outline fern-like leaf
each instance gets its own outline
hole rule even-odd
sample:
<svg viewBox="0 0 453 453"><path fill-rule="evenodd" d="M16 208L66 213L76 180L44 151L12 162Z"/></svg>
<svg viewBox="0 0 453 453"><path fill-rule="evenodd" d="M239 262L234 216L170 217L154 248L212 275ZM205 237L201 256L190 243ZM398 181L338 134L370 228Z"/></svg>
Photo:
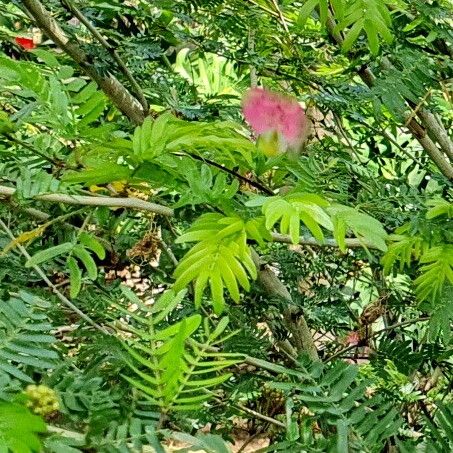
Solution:
<svg viewBox="0 0 453 453"><path fill-rule="evenodd" d="M453 245L447 244L443 244L429 249L421 256L420 263L423 264L419 269L420 275L415 281L417 297L422 301L429 299L435 301L442 293L444 286L447 282L453 285Z"/></svg>
<svg viewBox="0 0 453 453"><path fill-rule="evenodd" d="M234 302L239 302L240 297L239 286L248 291L250 287L249 278L256 279L257 275L256 268L252 260L250 249L247 245L246 225L242 219L235 217L227 217L213 213L202 215L185 234L178 238L177 242L181 243L190 242L198 242L184 257L176 268L174 275L176 279L174 286L175 291L179 291L192 282L194 283L195 303L197 307L201 305L202 296L205 289L209 284L215 313L219 313L223 311L225 303L223 293L226 288Z"/></svg>
<svg viewBox="0 0 453 453"><path fill-rule="evenodd" d="M42 370L53 368L58 355L52 348L55 338L49 333L52 328L45 311L50 307L50 303L28 293L21 291L19 294L0 304L0 372L4 372L16 378L29 383L34 382L30 376L32 370Z"/></svg>
<svg viewBox="0 0 453 453"><path fill-rule="evenodd" d="M134 319L138 322L138 326L132 330L136 335L136 340L124 346L128 354L127 363L134 375L123 375L131 385L141 391L150 402L164 411L184 411L197 409L212 396L211 388L218 386L230 378L231 373L218 374L224 369L238 362L240 355L215 352L212 347L223 342L223 335L228 323L228 318L222 318L213 332L206 327L200 331L201 315L193 315L167 327L159 327L160 311L167 313L165 304L178 296L172 290L162 296L157 303L159 310L142 307L147 317L135 315ZM191 336L196 332L201 340L195 341Z"/></svg>
<svg viewBox="0 0 453 453"><path fill-rule="evenodd" d="M272 197L266 200L263 205L262 210L266 220L265 223L267 229L270 230L278 223L280 224L280 232L283 234L289 234L293 243L298 243L300 235L300 225L302 221L317 240L322 242L324 237L321 226L332 231L333 227L330 217L324 209L330 204L319 195L306 193L299 193L297 194L291 194L285 197Z"/></svg>
<svg viewBox="0 0 453 453"><path fill-rule="evenodd" d="M357 237L365 248L370 245L380 250L385 251L387 250L386 240L387 234L382 224L377 220L370 216L351 207L340 205L334 205L327 210L333 216L334 230L334 236L343 252L346 248L344 239L346 234L349 229Z"/></svg>

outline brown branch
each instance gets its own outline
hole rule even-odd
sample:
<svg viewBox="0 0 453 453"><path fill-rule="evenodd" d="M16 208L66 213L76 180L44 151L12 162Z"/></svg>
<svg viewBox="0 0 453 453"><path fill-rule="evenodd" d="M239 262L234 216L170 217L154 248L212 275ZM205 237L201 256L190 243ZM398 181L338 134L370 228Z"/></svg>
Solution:
<svg viewBox="0 0 453 453"><path fill-rule="evenodd" d="M453 163L453 143L448 134L441 121L440 121L428 110L423 108L419 110L418 115L419 117L427 127L432 136L433 136L447 156Z"/></svg>
<svg viewBox="0 0 453 453"><path fill-rule="evenodd" d="M72 58L91 79L95 81L118 109L136 124L141 124L145 118L145 113L139 102L130 93L113 75L105 76L101 75L94 67L85 53L74 41L70 41L58 23L52 16L50 11L46 9L39 0L21 0L22 4L40 29L66 53Z"/></svg>
<svg viewBox="0 0 453 453"><path fill-rule="evenodd" d="M414 118L410 118L410 114L406 114L404 118L407 123L407 127L413 136L421 145L444 176L453 181L453 167L450 162L446 159L442 153L428 135L424 127L417 122ZM372 87L374 85L376 78L369 67L363 67L358 70L359 76L368 87ZM327 28L330 34L337 44L342 45L344 40L340 33L335 31L335 22L330 14L327 23ZM382 63L383 68L389 67L390 63L386 58L383 58Z"/></svg>
<svg viewBox="0 0 453 453"><path fill-rule="evenodd" d="M259 257L252 248L252 256L258 271L259 281L268 294L286 300L288 304L282 313L285 325L292 335L291 339L298 353L305 353L313 360L319 360L318 353L310 330L304 317L299 308L295 305L289 292L285 286L277 276L268 266L262 267L260 261Z"/></svg>

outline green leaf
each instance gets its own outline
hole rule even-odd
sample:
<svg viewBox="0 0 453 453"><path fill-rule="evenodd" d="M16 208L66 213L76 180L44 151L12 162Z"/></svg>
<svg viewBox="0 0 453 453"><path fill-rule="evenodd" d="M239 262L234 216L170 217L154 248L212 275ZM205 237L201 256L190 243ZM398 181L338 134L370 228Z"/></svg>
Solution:
<svg viewBox="0 0 453 453"><path fill-rule="evenodd" d="M45 63L48 67L52 68L56 68L60 65L58 61L52 53L43 49L33 49L32 53Z"/></svg>
<svg viewBox="0 0 453 453"><path fill-rule="evenodd" d="M97 276L97 266L94 260L88 251L84 247L78 244L73 247L73 253L83 264L87 270L88 276L91 280L96 280Z"/></svg>
<svg viewBox="0 0 453 453"><path fill-rule="evenodd" d="M324 209L328 207L328 202L318 195L302 193L297 193L282 197L271 197L263 203L262 211L265 217L265 225L267 229L272 229L275 224L280 221L280 232L283 234L289 234L293 243L298 244L300 235L300 221L302 221L318 241L322 242L324 236L320 225L331 230L333 229L333 225L329 216Z"/></svg>
<svg viewBox="0 0 453 453"><path fill-rule="evenodd" d="M297 24L302 27L305 25L306 21L311 14L318 5L319 4L319 0L307 0L303 5L299 12L299 15L297 20Z"/></svg>
<svg viewBox="0 0 453 453"><path fill-rule="evenodd" d="M28 409L20 405L11 403L0 402L0 445L7 448L13 453L38 453L42 450L42 445L38 435L46 432L46 425L40 417L31 414Z"/></svg>
<svg viewBox="0 0 453 453"><path fill-rule="evenodd" d="M72 257L68 257L67 264L69 270L70 280L70 296L73 300L79 294L81 287L82 273L78 266L77 261Z"/></svg>
<svg viewBox="0 0 453 453"><path fill-rule="evenodd" d="M63 181L74 184L83 183L87 186L95 184L103 184L115 181L128 180L132 174L132 170L125 166L109 162L105 164L101 164L95 168L90 168L76 172L70 171L64 174Z"/></svg>
<svg viewBox="0 0 453 453"><path fill-rule="evenodd" d="M351 28L347 33L343 42L342 47L342 52L347 53L352 47L357 40L364 26L365 20L361 19L354 23L354 24Z"/></svg>
<svg viewBox="0 0 453 453"><path fill-rule="evenodd" d="M249 276L255 280L257 276L256 268L250 256L250 249L246 242L246 227L242 219L235 217L228 217L217 214L206 214L197 219L188 231L177 239L178 242L190 242L195 241L199 243L194 245L179 263L174 273L175 280L174 289L178 291L187 286L190 282L194 282L195 304L200 305L204 289L209 286L216 313L220 313L223 309L225 302L223 292L225 287L234 301L238 302L240 298L238 283L247 291L250 289Z"/></svg>
<svg viewBox="0 0 453 453"><path fill-rule="evenodd" d="M332 8L333 6L334 16L337 21L341 21L343 19L344 15L344 8L345 6L344 1L346 0L331 0Z"/></svg>
<svg viewBox="0 0 453 453"><path fill-rule="evenodd" d="M98 258L102 260L105 259L105 250L104 248L98 240L93 236L83 231L80 235L79 239L81 244L82 244L87 248L94 252L98 257Z"/></svg>
<svg viewBox="0 0 453 453"><path fill-rule="evenodd" d="M327 21L328 13L328 6L329 8L328 0L319 0L319 6L320 20L321 24L325 25Z"/></svg>
<svg viewBox="0 0 453 453"><path fill-rule="evenodd" d="M364 29L367 35L369 45L371 52L376 56L379 52L380 45L377 32L373 21L366 19L364 23Z"/></svg>
<svg viewBox="0 0 453 453"><path fill-rule="evenodd" d="M67 242L38 252L34 255L25 263L25 267L29 268L51 260L52 259L58 256L68 253L73 249L74 245L69 242Z"/></svg>

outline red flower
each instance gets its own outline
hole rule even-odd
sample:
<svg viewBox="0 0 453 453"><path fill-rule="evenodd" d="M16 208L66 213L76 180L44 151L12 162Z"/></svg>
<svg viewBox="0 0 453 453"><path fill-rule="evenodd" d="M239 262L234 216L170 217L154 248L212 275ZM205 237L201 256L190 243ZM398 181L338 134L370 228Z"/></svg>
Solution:
<svg viewBox="0 0 453 453"><path fill-rule="evenodd" d="M20 37L16 37L15 40L16 44L17 44L25 50L30 51L28 50L32 50L36 48L36 44L34 42L32 38Z"/></svg>
<svg viewBox="0 0 453 453"><path fill-rule="evenodd" d="M293 146L299 145L303 138L303 134L306 127L306 120L304 111L297 101L298 100L260 88L252 88L245 96L243 102L243 112L245 118L257 135L272 131L276 131L282 135L288 145Z"/></svg>

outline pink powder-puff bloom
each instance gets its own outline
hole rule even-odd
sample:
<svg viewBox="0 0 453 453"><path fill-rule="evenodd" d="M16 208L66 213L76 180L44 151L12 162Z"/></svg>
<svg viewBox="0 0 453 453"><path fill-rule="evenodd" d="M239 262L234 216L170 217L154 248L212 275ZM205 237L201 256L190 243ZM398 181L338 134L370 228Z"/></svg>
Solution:
<svg viewBox="0 0 453 453"><path fill-rule="evenodd" d="M282 135L286 143L292 147L296 147L301 144L306 126L306 117L303 109L295 99L261 88L253 88L246 93L243 102L243 115L257 136L269 132L274 131Z"/></svg>
<svg viewBox="0 0 453 453"><path fill-rule="evenodd" d="M352 331L348 333L345 339L345 344L352 346L354 345L358 345L360 341L360 337L359 333L355 331Z"/></svg>

